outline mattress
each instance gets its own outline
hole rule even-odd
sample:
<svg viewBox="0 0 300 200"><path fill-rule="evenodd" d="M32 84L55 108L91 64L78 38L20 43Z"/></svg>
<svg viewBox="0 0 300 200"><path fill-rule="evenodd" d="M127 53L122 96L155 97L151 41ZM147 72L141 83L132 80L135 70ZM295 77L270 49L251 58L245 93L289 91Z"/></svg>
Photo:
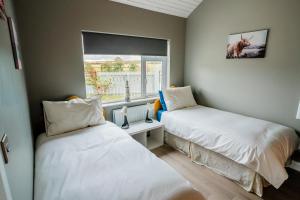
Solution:
<svg viewBox="0 0 300 200"><path fill-rule="evenodd" d="M127 133L112 123L107 122L106 124L79 130L60 135L48 137L44 134L40 135L37 140L35 174L35 185L34 200L79 200L108 199L113 200L128 199L132 200L187 199L198 199L200 195L191 187L190 183L181 176L172 168L130 137Z"/></svg>
<svg viewBox="0 0 300 200"><path fill-rule="evenodd" d="M255 171L276 188L279 188L284 181L289 177L285 169L285 163L296 148L298 142L298 138L294 130L284 126L266 121L240 115L198 105L196 106L170 112L164 112L161 121L164 123L166 131L207 149L220 154L230 159Z"/></svg>

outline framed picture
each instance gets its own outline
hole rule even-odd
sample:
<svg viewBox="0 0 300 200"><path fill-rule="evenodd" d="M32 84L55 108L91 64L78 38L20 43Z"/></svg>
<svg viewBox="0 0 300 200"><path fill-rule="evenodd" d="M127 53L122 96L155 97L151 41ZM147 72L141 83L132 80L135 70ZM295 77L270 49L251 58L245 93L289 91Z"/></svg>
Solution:
<svg viewBox="0 0 300 200"><path fill-rule="evenodd" d="M4 0L0 0L0 19L6 20L6 15L5 11Z"/></svg>
<svg viewBox="0 0 300 200"><path fill-rule="evenodd" d="M266 29L262 30L233 34L228 35L227 51L226 58L229 59L250 58L264 58L265 56L267 44L268 33L269 29Z"/></svg>
<svg viewBox="0 0 300 200"><path fill-rule="evenodd" d="M11 43L13 54L15 66L15 68L19 70L22 69L22 63L20 55L20 49L18 40L14 23L12 18L11 17L7 17L7 21L10 35Z"/></svg>

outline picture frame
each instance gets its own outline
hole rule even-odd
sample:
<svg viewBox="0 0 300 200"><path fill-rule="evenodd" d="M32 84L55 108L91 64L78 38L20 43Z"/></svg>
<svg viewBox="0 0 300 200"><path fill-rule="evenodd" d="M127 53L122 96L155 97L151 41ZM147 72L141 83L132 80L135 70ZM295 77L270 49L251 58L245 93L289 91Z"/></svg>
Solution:
<svg viewBox="0 0 300 200"><path fill-rule="evenodd" d="M15 69L20 70L22 69L22 62L20 52L20 48L18 39L14 23L13 19L11 17L7 17L7 20L8 26L11 42L12 49L15 66Z"/></svg>
<svg viewBox="0 0 300 200"><path fill-rule="evenodd" d="M237 33L228 35L227 41L226 58L229 59L252 58L264 58L266 54L267 45L268 39L269 29L262 29L260 30Z"/></svg>

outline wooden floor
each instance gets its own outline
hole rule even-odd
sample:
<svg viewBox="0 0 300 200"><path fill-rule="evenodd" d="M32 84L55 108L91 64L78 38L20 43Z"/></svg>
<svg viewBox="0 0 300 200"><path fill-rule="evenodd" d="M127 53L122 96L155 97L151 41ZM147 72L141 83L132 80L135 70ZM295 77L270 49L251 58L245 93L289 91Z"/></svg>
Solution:
<svg viewBox="0 0 300 200"><path fill-rule="evenodd" d="M244 190L239 186L233 182L226 178L217 174L205 167L194 163L184 154L175 150L170 147L165 145L165 146L158 148L153 151L156 155L166 162L188 180L190 181L194 188L198 190L201 194L203 196L203 200L256 200L264 199L267 200L300 200L300 173L292 170L288 170L290 177L282 186L279 190L277 190L271 186L265 189L263 199L254 194L249 193Z"/></svg>

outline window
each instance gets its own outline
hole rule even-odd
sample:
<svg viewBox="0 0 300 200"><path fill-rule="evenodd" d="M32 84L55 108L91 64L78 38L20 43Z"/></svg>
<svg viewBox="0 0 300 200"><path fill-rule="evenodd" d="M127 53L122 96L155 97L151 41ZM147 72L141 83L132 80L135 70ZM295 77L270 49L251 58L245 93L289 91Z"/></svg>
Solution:
<svg viewBox="0 0 300 200"><path fill-rule="evenodd" d="M145 87L143 90L144 91L143 96L149 97L150 96L156 96L158 93L158 91L166 87L167 83L167 75L166 77L167 71L167 57L151 56L142 56L142 68L143 68L145 72L143 75L145 81L141 84Z"/></svg>
<svg viewBox="0 0 300 200"><path fill-rule="evenodd" d="M160 90L166 86L167 63L166 65L167 56L151 56L129 55L84 55L84 66L86 89L87 97L95 96L101 94L103 102L111 102L124 100L125 92L125 82L128 81L130 90L131 99L143 98L157 96L159 90Z"/></svg>
<svg viewBox="0 0 300 200"><path fill-rule="evenodd" d="M99 33L83 32L84 62L84 67L86 90L87 97L91 97L97 95L101 95L103 103L122 101L124 101L126 89L125 88L126 81L128 81L130 92L130 98L135 99L151 97L158 95L158 91L166 87L167 83L167 40L135 37Z"/></svg>

